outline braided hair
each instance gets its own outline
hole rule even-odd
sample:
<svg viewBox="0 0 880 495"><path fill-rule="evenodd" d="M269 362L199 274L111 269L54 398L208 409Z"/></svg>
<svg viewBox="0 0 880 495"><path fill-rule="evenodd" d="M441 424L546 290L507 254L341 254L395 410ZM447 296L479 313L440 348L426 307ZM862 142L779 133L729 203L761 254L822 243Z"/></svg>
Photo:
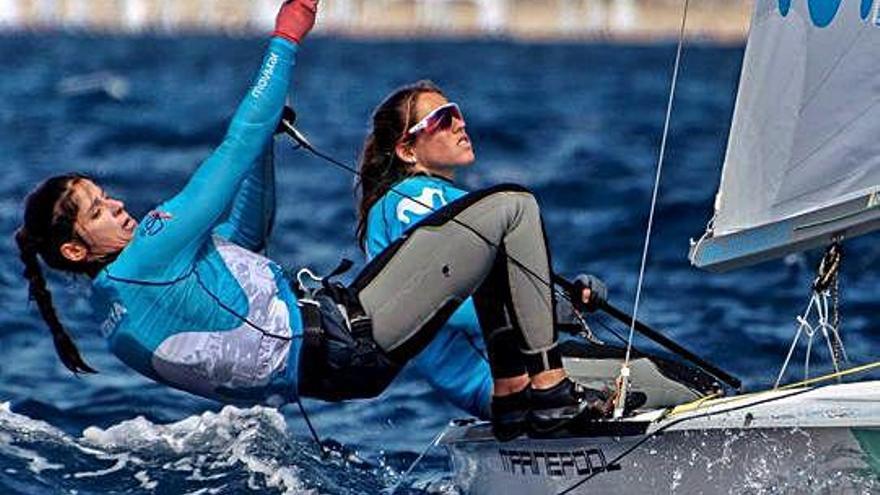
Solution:
<svg viewBox="0 0 880 495"><path fill-rule="evenodd" d="M95 275L106 262L98 261L75 262L64 257L60 250L62 244L72 241L83 241L75 232L74 225L78 211L71 195L73 185L82 180L88 180L87 176L80 174L66 174L47 179L28 195L25 205L24 224L15 234L15 240L18 246L21 260L25 267L23 275L29 284L29 298L37 303L40 314L51 331L56 352L64 365L74 373L97 373L82 358L74 342L58 318L39 260L38 254L49 267L73 273Z"/></svg>
<svg viewBox="0 0 880 495"><path fill-rule="evenodd" d="M357 240L361 249L365 249L366 241L367 220L370 208L396 184L410 174L410 165L399 157L395 150L398 143L407 138L406 131L416 119L417 99L422 94L429 93L444 94L432 81L423 80L397 89L388 96L375 110L372 117L372 128L365 140L364 146L359 162L359 171L356 189L360 188L358 206L358 221L356 231Z"/></svg>

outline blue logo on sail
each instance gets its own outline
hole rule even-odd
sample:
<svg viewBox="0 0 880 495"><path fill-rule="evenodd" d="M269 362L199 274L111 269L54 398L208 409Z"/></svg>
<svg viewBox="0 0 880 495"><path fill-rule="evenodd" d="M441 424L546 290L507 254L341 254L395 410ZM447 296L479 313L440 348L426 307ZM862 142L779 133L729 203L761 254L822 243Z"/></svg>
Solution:
<svg viewBox="0 0 880 495"><path fill-rule="evenodd" d="M831 24L838 12L843 0L804 0L808 2L808 6L810 17L814 25L821 28L826 27ZM862 20L866 20L871 12L874 0L861 0L860 13ZM793 0L779 0L779 8L782 16L787 16L790 10ZM848 2L854 2L854 0L848 0Z"/></svg>

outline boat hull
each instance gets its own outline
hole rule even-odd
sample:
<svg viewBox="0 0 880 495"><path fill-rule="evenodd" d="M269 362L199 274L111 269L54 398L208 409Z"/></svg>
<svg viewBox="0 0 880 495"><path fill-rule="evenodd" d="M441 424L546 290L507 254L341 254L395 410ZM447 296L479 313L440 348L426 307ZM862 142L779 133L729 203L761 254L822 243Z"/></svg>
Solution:
<svg viewBox="0 0 880 495"><path fill-rule="evenodd" d="M486 424L459 425L450 429L442 441L451 454L457 484L467 494L558 494L589 478L569 493L742 493L771 492L870 493L880 490L880 381L809 389L767 393L715 401L672 413L655 411L625 421L604 423L581 436L547 439L520 438L504 444L494 441ZM602 435L603 424L610 432Z"/></svg>

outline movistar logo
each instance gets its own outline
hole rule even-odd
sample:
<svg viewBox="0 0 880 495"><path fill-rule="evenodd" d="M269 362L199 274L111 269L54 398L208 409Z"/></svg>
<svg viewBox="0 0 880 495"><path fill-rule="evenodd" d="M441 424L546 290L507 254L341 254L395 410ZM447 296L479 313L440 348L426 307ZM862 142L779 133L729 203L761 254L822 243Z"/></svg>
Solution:
<svg viewBox="0 0 880 495"><path fill-rule="evenodd" d="M120 302L113 302L107 317L105 321L101 324L100 329L103 336L107 337L113 333L120 324L127 313L126 309Z"/></svg>
<svg viewBox="0 0 880 495"><path fill-rule="evenodd" d="M807 1L809 12L811 20L816 27L825 27L831 24L835 18L841 6L845 2L842 0L778 0L779 4L779 8L782 16L787 16L791 8L793 1ZM867 20L872 11L874 0L860 0L860 13L862 20ZM855 4L857 0L846 0L846 6Z"/></svg>
<svg viewBox="0 0 880 495"><path fill-rule="evenodd" d="M447 203L440 189L424 187L420 195L414 198L405 198L397 204L396 213L398 220L405 224L410 224L412 221L410 214L420 215L419 216L431 213L436 210L435 198L439 199L440 206L445 206Z"/></svg>
<svg viewBox="0 0 880 495"><path fill-rule="evenodd" d="M166 219L167 221L174 217L169 213L158 210L151 210L146 217L141 223L140 228L143 234L147 236L153 236L159 233L164 228Z"/></svg>
<svg viewBox="0 0 880 495"><path fill-rule="evenodd" d="M279 56L271 51L266 59L258 80L255 85L251 93L254 98L260 98L263 93L268 86L277 64L279 60Z"/></svg>

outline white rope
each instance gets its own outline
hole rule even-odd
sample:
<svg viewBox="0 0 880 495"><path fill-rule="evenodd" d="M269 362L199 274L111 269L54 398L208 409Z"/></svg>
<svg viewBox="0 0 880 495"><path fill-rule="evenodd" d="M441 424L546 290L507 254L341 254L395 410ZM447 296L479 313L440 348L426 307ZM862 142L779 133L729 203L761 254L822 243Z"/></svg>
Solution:
<svg viewBox="0 0 880 495"><path fill-rule="evenodd" d="M838 237L827 249L818 267L816 276L813 281L810 300L803 314L796 317L798 327L774 386L778 389L790 363L797 345L802 335L806 335L806 352L804 366L804 379L808 379L810 372L810 361L813 349L813 339L820 331L825 340L835 371L839 373L841 361L848 361L847 354L840 336L839 303L839 282L842 253ZM815 311L815 321L810 317Z"/></svg>
<svg viewBox="0 0 880 495"><path fill-rule="evenodd" d="M395 485L388 491L388 495L394 495L401 488L415 468L423 459L439 442L454 424L454 422L450 422L443 428L423 450L417 458L413 461L405 472L401 476Z"/></svg>
<svg viewBox="0 0 880 495"><path fill-rule="evenodd" d="M787 355L775 382L774 389L779 388L783 378L792 358L798 342L802 334L806 336L806 352L804 366L804 380L808 379L810 374L810 362L813 346L813 339L817 332L821 332L826 341L835 372L840 372L840 361L849 361L842 343L838 329L831 321L832 316L829 305L831 296L829 290L818 292L813 292L809 303L803 314L796 317L798 328ZM810 322L813 309L817 315L815 324ZM841 353L839 357L835 351L835 344L839 347Z"/></svg>
<svg viewBox="0 0 880 495"><path fill-rule="evenodd" d="M689 0L684 0L683 11L671 85L668 100L660 149L650 209L639 273L628 339L625 359L621 369L618 391L618 398L615 410L615 417L620 417L623 412L627 392L629 372L629 364L641 295L655 212L664 161L670 123L681 58L684 39Z"/></svg>
<svg viewBox="0 0 880 495"><path fill-rule="evenodd" d="M812 348L812 341L815 331L813 325L809 323L810 314L814 307L818 307L817 296L814 292L804 313L796 318L798 327L785 360L781 368L774 385L774 389L778 389L792 358L798 342L802 334L806 334L807 338L807 347L805 363L805 375L804 379L808 379L809 367L809 360Z"/></svg>

